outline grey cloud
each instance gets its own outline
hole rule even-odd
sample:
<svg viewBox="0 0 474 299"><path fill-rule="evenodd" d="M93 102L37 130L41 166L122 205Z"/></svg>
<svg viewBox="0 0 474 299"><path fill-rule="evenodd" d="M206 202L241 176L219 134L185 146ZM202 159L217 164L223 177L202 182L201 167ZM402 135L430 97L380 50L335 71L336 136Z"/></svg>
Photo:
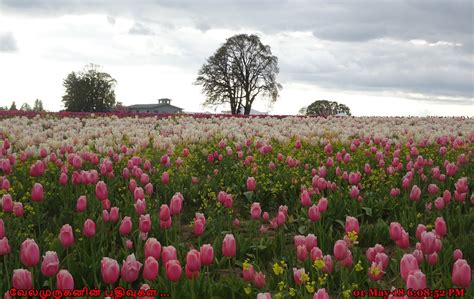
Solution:
<svg viewBox="0 0 474 299"><path fill-rule="evenodd" d="M12 33L10 32L0 32L0 52L14 52L18 51L18 47L15 39Z"/></svg>
<svg viewBox="0 0 474 299"><path fill-rule="evenodd" d="M139 22L135 22L133 26L129 29L129 33L131 34L144 35L152 35L154 34L153 30L142 23Z"/></svg>
<svg viewBox="0 0 474 299"><path fill-rule="evenodd" d="M116 21L115 17L111 16L107 16L107 22L112 25L113 25L117 22Z"/></svg>

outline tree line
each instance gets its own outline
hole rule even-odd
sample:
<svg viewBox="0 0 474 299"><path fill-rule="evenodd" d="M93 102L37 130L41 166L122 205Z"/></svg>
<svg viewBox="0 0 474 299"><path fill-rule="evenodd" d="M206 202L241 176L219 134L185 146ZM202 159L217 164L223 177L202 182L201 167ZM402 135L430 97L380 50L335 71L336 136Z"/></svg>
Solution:
<svg viewBox="0 0 474 299"><path fill-rule="evenodd" d="M278 83L276 78L279 72L278 58L272 54L271 47L263 44L257 35L238 34L231 37L209 57L199 71L194 84L201 86L205 98L204 106L219 107L223 105L229 105L231 114L250 114L252 106L257 99L268 99L271 104L277 101L282 85ZM62 101L66 111L83 112L95 112L123 111L127 110L120 102L116 102L114 89L117 82L111 75L101 70L99 65L89 64L82 71L72 72L64 79L63 84L65 91ZM346 106L333 101L322 100L314 102L308 106L300 109L300 114L309 115L325 116L339 114L350 115L350 109ZM27 104L23 104L20 110L29 111L43 111L42 102L37 100L33 109ZM16 110L15 102L9 110Z"/></svg>

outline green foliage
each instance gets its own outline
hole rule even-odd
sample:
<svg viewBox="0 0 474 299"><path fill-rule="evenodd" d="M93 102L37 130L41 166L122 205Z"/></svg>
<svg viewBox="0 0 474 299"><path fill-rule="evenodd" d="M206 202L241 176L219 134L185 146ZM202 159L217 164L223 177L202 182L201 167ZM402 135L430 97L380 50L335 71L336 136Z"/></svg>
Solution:
<svg viewBox="0 0 474 299"><path fill-rule="evenodd" d="M38 112L43 112L46 110L44 110L42 101L38 99L36 99L34 104L33 111Z"/></svg>
<svg viewBox="0 0 474 299"><path fill-rule="evenodd" d="M16 104L15 101L13 101L11 106L9 107L11 108L8 110L13 111L17 110Z"/></svg>
<svg viewBox="0 0 474 299"><path fill-rule="evenodd" d="M273 56L269 46L262 44L258 36L245 34L239 34L230 38L210 57L200 70L197 78L195 84L202 86L202 90L207 98L204 104L208 106L215 106L226 103L230 104L231 114L240 114L243 107L244 114L249 114L253 103L258 96L269 97L272 103L277 100L281 85L276 82L276 76L279 72L277 56Z"/></svg>
<svg viewBox="0 0 474 299"><path fill-rule="evenodd" d="M114 88L116 81L107 73L98 71L98 66L90 64L81 72L73 72L68 75L63 84L66 90L62 100L65 106L66 111L81 112L104 112L109 111L115 106L115 95Z"/></svg>
<svg viewBox="0 0 474 299"><path fill-rule="evenodd" d="M302 108L299 113L314 116L324 116L335 115L341 113L343 113L347 115L351 115L350 110L346 105L337 103L338 102L332 101L322 100L318 100L309 105L307 108Z"/></svg>

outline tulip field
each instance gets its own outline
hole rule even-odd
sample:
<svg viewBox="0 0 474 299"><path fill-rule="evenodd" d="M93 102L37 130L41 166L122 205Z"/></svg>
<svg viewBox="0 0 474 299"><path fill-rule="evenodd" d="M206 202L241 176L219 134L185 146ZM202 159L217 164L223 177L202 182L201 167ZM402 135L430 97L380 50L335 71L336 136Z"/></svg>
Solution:
<svg viewBox="0 0 474 299"><path fill-rule="evenodd" d="M4 111L0 118L0 297L46 297L216 298L474 298L472 278L474 258L474 118L328 117L234 117L218 115L159 115L87 114L18 114Z"/></svg>

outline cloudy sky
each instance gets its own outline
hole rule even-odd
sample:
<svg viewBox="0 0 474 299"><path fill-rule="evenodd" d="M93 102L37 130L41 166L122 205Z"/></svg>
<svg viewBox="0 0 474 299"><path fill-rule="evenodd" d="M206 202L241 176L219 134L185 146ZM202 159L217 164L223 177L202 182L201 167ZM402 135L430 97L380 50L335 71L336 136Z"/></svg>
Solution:
<svg viewBox="0 0 474 299"><path fill-rule="evenodd" d="M165 0L108 1L88 0L0 0L0 106L8 106L15 100L18 107L25 101L32 105L36 98L42 99L47 109L55 111L63 108L61 98L64 93L62 82L69 72L81 70L88 63L98 64L117 80L116 92L117 100L127 105L139 103L153 103L160 97L170 97L173 104L191 112L214 110L201 106L204 99L199 86L192 85L200 67L228 37L238 33L256 33L279 59L280 73L277 77L283 88L278 102L270 106L266 100L259 101L253 108L275 114L296 114L300 108L318 99L336 100L349 106L354 115L457 115L474 116L474 1L443 0L412 1L378 0L374 1L248 0L193 1Z"/></svg>

